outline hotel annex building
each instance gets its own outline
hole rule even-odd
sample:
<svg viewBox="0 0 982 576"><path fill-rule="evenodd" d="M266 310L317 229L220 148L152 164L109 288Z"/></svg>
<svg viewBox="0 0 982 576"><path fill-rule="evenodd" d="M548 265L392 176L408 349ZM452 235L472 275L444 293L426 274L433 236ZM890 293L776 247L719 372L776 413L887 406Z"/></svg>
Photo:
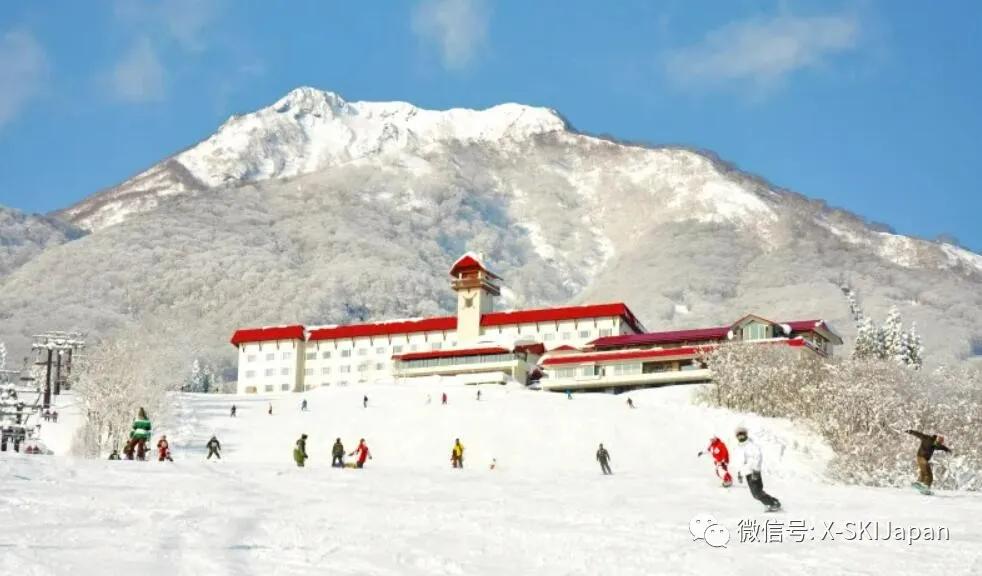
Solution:
<svg viewBox="0 0 982 576"><path fill-rule="evenodd" d="M500 278L487 268L476 255L468 253L450 267L451 287L457 294L457 315L451 316L319 327L296 325L237 329L230 342L238 349L238 394L301 392L323 386L342 386L372 383L504 384L512 382L555 391L618 391L670 384L707 382L712 374L698 360L708 349L728 341L781 343L818 356L831 356L833 347L843 342L823 320L775 322L750 314L727 326L649 333L624 303L613 303L511 311L494 311L494 298L499 295Z"/></svg>

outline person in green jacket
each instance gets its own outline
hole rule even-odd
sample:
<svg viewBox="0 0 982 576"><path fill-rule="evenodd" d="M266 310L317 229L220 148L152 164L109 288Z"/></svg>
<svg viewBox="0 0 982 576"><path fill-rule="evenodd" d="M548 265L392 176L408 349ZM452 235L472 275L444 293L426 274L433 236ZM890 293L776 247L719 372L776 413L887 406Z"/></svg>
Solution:
<svg viewBox="0 0 982 576"><path fill-rule="evenodd" d="M293 452L294 459L298 467L304 467L306 459L308 459L308 456L306 452L306 443L307 435L303 433L296 443L296 446Z"/></svg>

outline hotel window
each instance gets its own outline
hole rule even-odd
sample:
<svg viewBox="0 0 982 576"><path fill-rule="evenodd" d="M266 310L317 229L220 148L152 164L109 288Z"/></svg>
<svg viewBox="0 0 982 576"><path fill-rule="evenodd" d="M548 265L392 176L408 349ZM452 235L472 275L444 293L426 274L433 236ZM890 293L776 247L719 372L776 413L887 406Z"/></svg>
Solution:
<svg viewBox="0 0 982 576"><path fill-rule="evenodd" d="M756 340L768 338L768 327L765 325L757 323L751 323L746 326L743 331L745 340Z"/></svg>
<svg viewBox="0 0 982 576"><path fill-rule="evenodd" d="M575 377L576 373L576 368L561 368L556 370L556 378L570 378Z"/></svg>
<svg viewBox="0 0 982 576"><path fill-rule="evenodd" d="M256 360L256 356L255 354L251 354L247 356L247 362L253 362Z"/></svg>
<svg viewBox="0 0 982 576"><path fill-rule="evenodd" d="M285 350L282 354L282 359L285 360L290 360L292 357L292 352L286 351Z"/></svg>
<svg viewBox="0 0 982 576"><path fill-rule="evenodd" d="M317 356L317 352L310 352L306 353L306 360L316 360Z"/></svg>
<svg viewBox="0 0 982 576"><path fill-rule="evenodd" d="M600 329L599 332L599 336L602 337L608 337L612 336L612 329L607 328L605 329Z"/></svg>
<svg viewBox="0 0 982 576"><path fill-rule="evenodd" d="M385 363L376 363L375 366L375 370L379 371L383 371L385 368Z"/></svg>
<svg viewBox="0 0 982 576"><path fill-rule="evenodd" d="M284 391L289 391L290 389L290 388L289 384L282 384L281 386L281 390Z"/></svg>
<svg viewBox="0 0 982 576"><path fill-rule="evenodd" d="M267 353L266 355L266 359L267 361L271 361L275 360L275 354L273 353Z"/></svg>
<svg viewBox="0 0 982 576"><path fill-rule="evenodd" d="M327 375L331 373L331 368L329 367L323 367L322 369L322 373L323 375Z"/></svg>
<svg viewBox="0 0 982 576"><path fill-rule="evenodd" d="M351 371L351 366L349 365L344 365L339 368L339 372L342 373L350 373Z"/></svg>
<svg viewBox="0 0 982 576"><path fill-rule="evenodd" d="M306 368L304 374L306 376L312 376L314 373L314 369L312 368Z"/></svg>
<svg viewBox="0 0 982 576"><path fill-rule="evenodd" d="M368 367L366 364L362 364L357 366L357 371L360 372L366 371Z"/></svg>
<svg viewBox="0 0 982 576"><path fill-rule="evenodd" d="M359 348L357 352L358 356L363 356L367 355L368 351L366 348Z"/></svg>
<svg viewBox="0 0 982 576"><path fill-rule="evenodd" d="M384 347L376 347L375 351L377 355L385 354L386 350L386 348Z"/></svg>
<svg viewBox="0 0 982 576"><path fill-rule="evenodd" d="M588 338L591 336L591 332L588 330L581 330L579 333L579 337L583 339Z"/></svg>
<svg viewBox="0 0 982 576"><path fill-rule="evenodd" d="M442 343L438 342L433 342L431 345L432 349L435 350L440 350L442 347Z"/></svg>
<svg viewBox="0 0 982 576"><path fill-rule="evenodd" d="M250 370L245 372L245 376L247 379L251 379L255 377L255 372L254 370Z"/></svg>
<svg viewBox="0 0 982 576"><path fill-rule="evenodd" d="M288 368L281 368L281 375L285 376L290 374L290 369Z"/></svg>
<svg viewBox="0 0 982 576"><path fill-rule="evenodd" d="M561 338L564 340L569 340L572 338L572 334L569 332L564 332L561 334Z"/></svg>
<svg viewBox="0 0 982 576"><path fill-rule="evenodd" d="M639 374L643 371L640 363L628 363L626 364L615 364L613 367L613 372L615 376Z"/></svg>
<svg viewBox="0 0 982 576"><path fill-rule="evenodd" d="M546 332L548 333L543 334L543 341L550 341L554 339L555 335L552 333Z"/></svg>
<svg viewBox="0 0 982 576"><path fill-rule="evenodd" d="M272 385L265 385L264 389L266 393L267 392L273 392L274 390L274 386Z"/></svg>
<svg viewBox="0 0 982 576"><path fill-rule="evenodd" d="M330 359L331 357L331 352L329 351L323 351L321 355L321 358L324 359Z"/></svg>
<svg viewBox="0 0 982 576"><path fill-rule="evenodd" d="M400 345L394 345L392 349L393 354L398 354L402 352L403 347Z"/></svg>
<svg viewBox="0 0 982 576"><path fill-rule="evenodd" d="M275 375L275 369L271 368L267 368L264 373L266 377L271 377Z"/></svg>
<svg viewBox="0 0 982 576"><path fill-rule="evenodd" d="M349 349L344 349L340 351L341 353L341 357L343 358L347 358L351 356L351 350Z"/></svg>

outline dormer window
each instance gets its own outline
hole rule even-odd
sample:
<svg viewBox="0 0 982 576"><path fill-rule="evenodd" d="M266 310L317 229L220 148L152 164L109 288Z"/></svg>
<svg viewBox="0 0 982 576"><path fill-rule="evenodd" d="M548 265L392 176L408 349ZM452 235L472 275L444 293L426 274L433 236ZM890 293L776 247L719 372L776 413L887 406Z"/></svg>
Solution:
<svg viewBox="0 0 982 576"><path fill-rule="evenodd" d="M743 328L743 340L758 340L770 338L769 331L769 327L763 324L757 323L751 323Z"/></svg>

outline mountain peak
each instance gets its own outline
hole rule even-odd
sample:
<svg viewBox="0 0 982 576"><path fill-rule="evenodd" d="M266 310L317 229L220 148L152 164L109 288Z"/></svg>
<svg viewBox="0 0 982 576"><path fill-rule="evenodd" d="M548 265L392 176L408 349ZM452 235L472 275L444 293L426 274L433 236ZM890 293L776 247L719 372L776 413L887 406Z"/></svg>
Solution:
<svg viewBox="0 0 982 576"><path fill-rule="evenodd" d="M292 90L276 102L271 108L278 113L322 113L329 110L333 115L344 109L348 103L337 93L321 90L306 85Z"/></svg>

